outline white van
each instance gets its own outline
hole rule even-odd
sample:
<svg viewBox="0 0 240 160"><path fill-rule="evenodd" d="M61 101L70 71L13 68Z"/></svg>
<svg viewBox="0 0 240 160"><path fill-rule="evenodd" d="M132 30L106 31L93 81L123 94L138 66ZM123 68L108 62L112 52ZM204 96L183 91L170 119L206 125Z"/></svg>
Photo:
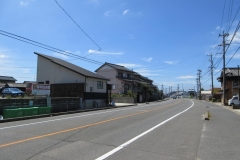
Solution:
<svg viewBox="0 0 240 160"><path fill-rule="evenodd" d="M233 96L232 98L228 100L228 105L239 105L239 103L240 105L238 96Z"/></svg>

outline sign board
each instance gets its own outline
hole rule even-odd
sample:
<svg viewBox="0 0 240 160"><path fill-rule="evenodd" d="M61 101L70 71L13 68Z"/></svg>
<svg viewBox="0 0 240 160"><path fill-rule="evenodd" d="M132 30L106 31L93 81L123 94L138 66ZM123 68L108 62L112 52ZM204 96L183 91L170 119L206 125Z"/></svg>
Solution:
<svg viewBox="0 0 240 160"><path fill-rule="evenodd" d="M50 95L50 85L48 84L31 84L33 85L32 88L32 94L35 95Z"/></svg>

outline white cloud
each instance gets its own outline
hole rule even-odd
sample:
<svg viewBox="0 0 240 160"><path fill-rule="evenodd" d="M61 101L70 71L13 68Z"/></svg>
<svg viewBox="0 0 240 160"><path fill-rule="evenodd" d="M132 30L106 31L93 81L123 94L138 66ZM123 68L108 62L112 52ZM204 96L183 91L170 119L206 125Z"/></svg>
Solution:
<svg viewBox="0 0 240 160"><path fill-rule="evenodd" d="M108 17L109 15L110 17L110 11L105 11L104 15Z"/></svg>
<svg viewBox="0 0 240 160"><path fill-rule="evenodd" d="M150 58L143 58L141 59L147 62L151 62L152 61L152 57L148 57Z"/></svg>
<svg viewBox="0 0 240 160"><path fill-rule="evenodd" d="M117 65L119 65L123 66L127 68L130 67L128 68L141 67L141 65L135 64L121 63L117 63Z"/></svg>
<svg viewBox="0 0 240 160"><path fill-rule="evenodd" d="M91 50L91 48L88 52L88 53L93 54L106 55L121 55L125 53L119 52L106 52L95 50Z"/></svg>
<svg viewBox="0 0 240 160"><path fill-rule="evenodd" d="M233 57L233 54L226 56L228 58L236 59L240 59L240 53L236 53Z"/></svg>
<svg viewBox="0 0 240 160"><path fill-rule="evenodd" d="M129 9L128 9L124 11L123 10L123 15L126 15L129 11Z"/></svg>
<svg viewBox="0 0 240 160"><path fill-rule="evenodd" d="M0 54L0 58L6 58L7 56L3 54Z"/></svg>
<svg viewBox="0 0 240 160"><path fill-rule="evenodd" d="M29 2L26 2L20 1L20 5L25 6L29 4Z"/></svg>
<svg viewBox="0 0 240 160"><path fill-rule="evenodd" d="M221 70L222 69L218 69L214 70L214 72L220 72Z"/></svg>
<svg viewBox="0 0 240 160"><path fill-rule="evenodd" d="M163 71L161 70L155 70L141 69L137 69L133 71L140 73L138 74L140 74L144 76L158 76L160 75L156 72Z"/></svg>
<svg viewBox="0 0 240 160"><path fill-rule="evenodd" d="M220 30L220 26L218 26L217 25L216 30Z"/></svg>
<svg viewBox="0 0 240 160"><path fill-rule="evenodd" d="M69 56L58 53L54 53L54 56L65 59L68 59L69 57ZM66 52L68 52L67 50Z"/></svg>
<svg viewBox="0 0 240 160"><path fill-rule="evenodd" d="M196 76L192 76L188 75L186 76L182 76L176 78L180 79L191 79L196 78Z"/></svg>
<svg viewBox="0 0 240 160"><path fill-rule="evenodd" d="M172 65L176 63L176 61L164 61L164 63Z"/></svg>

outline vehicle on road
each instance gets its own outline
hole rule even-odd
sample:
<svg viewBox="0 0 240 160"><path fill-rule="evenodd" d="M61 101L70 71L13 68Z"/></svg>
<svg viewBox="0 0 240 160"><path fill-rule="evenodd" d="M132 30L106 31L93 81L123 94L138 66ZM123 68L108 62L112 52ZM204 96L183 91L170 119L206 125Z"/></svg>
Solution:
<svg viewBox="0 0 240 160"><path fill-rule="evenodd" d="M175 99L178 97L176 96L171 97L174 99Z"/></svg>
<svg viewBox="0 0 240 160"><path fill-rule="evenodd" d="M5 88L2 92L2 98L6 97L4 96L9 96L13 97L22 96L23 97L24 96L24 92L20 90L17 88Z"/></svg>
<svg viewBox="0 0 240 160"><path fill-rule="evenodd" d="M229 106L234 105L239 105L240 104L238 96L233 96L232 98L228 100L228 105L231 105Z"/></svg>

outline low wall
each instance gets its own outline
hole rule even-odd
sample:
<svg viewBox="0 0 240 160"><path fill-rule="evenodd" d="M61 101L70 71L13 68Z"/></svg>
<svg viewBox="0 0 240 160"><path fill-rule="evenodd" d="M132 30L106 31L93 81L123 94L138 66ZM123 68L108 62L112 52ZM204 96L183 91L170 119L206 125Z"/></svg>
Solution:
<svg viewBox="0 0 240 160"><path fill-rule="evenodd" d="M132 97L115 97L111 99L113 100L111 101L114 101L116 103L134 103L134 98Z"/></svg>

